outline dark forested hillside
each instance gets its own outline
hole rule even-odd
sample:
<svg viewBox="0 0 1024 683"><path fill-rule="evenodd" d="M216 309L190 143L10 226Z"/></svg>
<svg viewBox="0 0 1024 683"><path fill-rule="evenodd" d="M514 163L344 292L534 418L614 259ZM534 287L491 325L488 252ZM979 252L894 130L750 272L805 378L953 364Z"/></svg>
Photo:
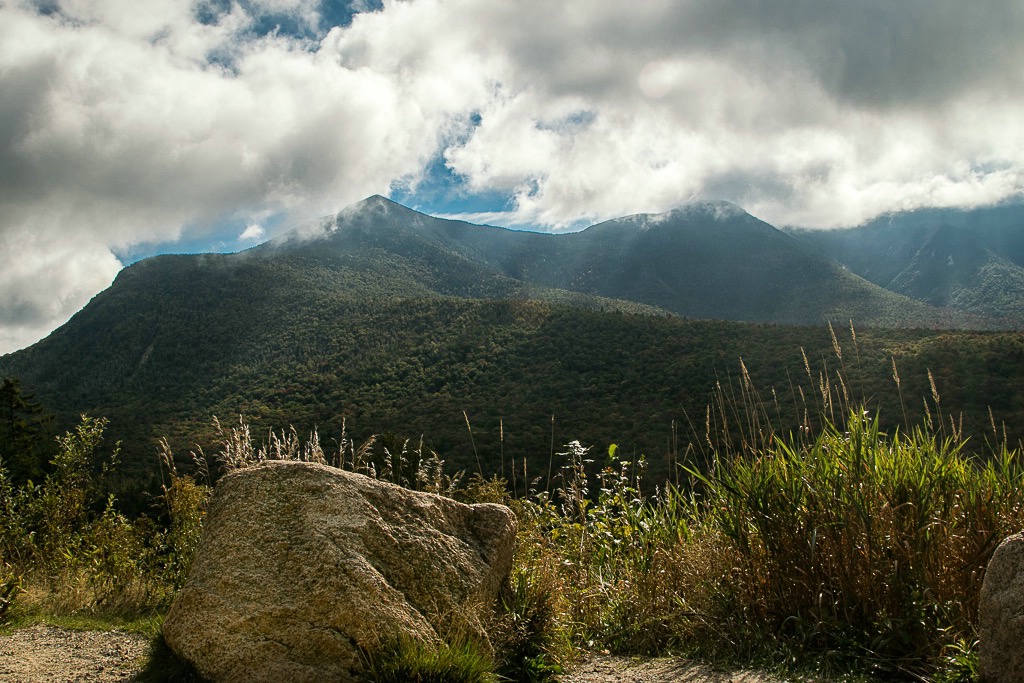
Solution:
<svg viewBox="0 0 1024 683"><path fill-rule="evenodd" d="M965 413L964 425L980 446L989 426L988 406L1016 440L1024 393L1024 342L1018 334L873 329L860 323L861 306L869 306L875 322L932 309L910 306L901 297L880 298L856 279L828 279L843 269L808 254L798 241L727 205L708 204L659 217L636 217L603 224L573 236L538 235L432 219L376 197L326 222L240 254L155 257L133 265L62 328L28 349L0 358L0 376L15 377L67 427L82 412L111 418L110 435L124 440L125 474L134 488L156 476L156 438L168 435L179 454L211 440L213 415L230 424L243 415L260 434L272 426L319 430L328 446L345 424L351 437L383 432L382 445L420 438L459 468L495 472L526 460L531 474L546 473L550 454L571 438L649 458L654 478L672 477L690 442L702 449L706 406L718 387L733 391L742 374L741 359L774 422L794 429L805 406L815 406L825 381L835 389L844 375L851 402L864 398L892 425L906 412L913 420L923 413L922 396L930 397L929 368L941 395L941 413ZM802 327L684 319L670 313L685 307L711 317L731 285L735 293L722 306L751 319L794 316L804 304L813 319L834 315L841 358L827 326ZM731 257L743 266L724 278L709 265ZM902 378L902 403L893 378L893 358Z"/></svg>
<svg viewBox="0 0 1024 683"><path fill-rule="evenodd" d="M966 415L965 427L981 437L987 430L990 404L998 421L1008 421L1013 439L1024 392L1024 341L1016 334L859 330L855 347L848 331L840 329L843 359L837 359L828 329L701 321L590 310L526 301L473 301L433 298L429 299L318 302L317 308L300 310L255 304L245 310L246 324L234 326L207 309L154 310L154 316L122 326L115 321L57 334L28 352L3 358L2 373L16 375L67 423L80 411L111 417L111 436L125 440L125 471L135 482L153 477L157 437L167 435L181 454L195 443L210 444L214 414L229 424L244 414L259 434L271 427L319 428L327 444L339 437L343 420L359 439L378 432L419 439L460 468L477 471L474 446L487 473L527 457L531 474L544 473L551 450L574 438L604 448L614 441L627 453L648 455L654 478L673 476L673 458L703 439L705 410L718 384L737 387L743 361L772 418L793 429L803 405L814 406L822 375L834 383L844 364L852 398L866 397L892 426L903 414L892 376L892 357L898 362L907 410L914 419L922 414L921 398L930 395L927 373L931 368L942 396L942 410ZM806 376L800 348L808 353L814 382ZM468 435L463 410L471 420L475 437Z"/></svg>

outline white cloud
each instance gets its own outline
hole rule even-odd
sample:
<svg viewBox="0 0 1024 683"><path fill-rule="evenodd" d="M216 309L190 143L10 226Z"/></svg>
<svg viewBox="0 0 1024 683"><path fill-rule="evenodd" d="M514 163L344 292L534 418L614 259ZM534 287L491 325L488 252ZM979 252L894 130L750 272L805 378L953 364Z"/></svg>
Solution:
<svg viewBox="0 0 1024 683"><path fill-rule="evenodd" d="M1024 171L1024 8L1017 0L992 0L983 10L952 0L748 3L742 0L648 0L641 3L460 0L392 0L315 40L254 30L259 13L291 17L307 34L318 26L317 4L306 0L262 0L231 4L216 20L197 21L191 4L173 0L118 0L58 0L59 13L40 14L28 0L0 3L0 238L8 248L0 256L0 353L58 325L110 279L118 266L110 251L200 235L220 225L287 225L302 222L399 185L413 187L438 152L472 190L514 193L514 211L490 215L491 222L563 228L618 215L661 210L698 198L726 198L775 223L849 225L886 210L931 205L975 205L1020 195Z"/></svg>
<svg viewBox="0 0 1024 683"><path fill-rule="evenodd" d="M735 2L651 2L617 12L605 6L576 22L565 20L582 3L531 4L532 25L543 27L528 40L514 34L505 44L515 56L519 87L492 100L472 138L446 155L452 167L478 187L499 186L518 192L517 212L505 222L569 225L583 216L596 219L637 210L660 210L697 197L726 197L775 222L820 225L853 224L886 210L927 205L981 204L1020 194L1024 157L1018 144L1024 131L1024 99L1017 94L1024 71L1024 48L1015 37L1024 26L1018 3L997 3L991 15L980 15L949 2L863 3L809 6L792 1L753 6ZM568 100L595 114L592 126L566 135L537 127L553 107ZM476 15L472 23L479 30L501 36L502 27Z"/></svg>
<svg viewBox="0 0 1024 683"><path fill-rule="evenodd" d="M265 230L260 224L250 224L241 232L238 238L239 241L257 241L261 239L265 236Z"/></svg>
<svg viewBox="0 0 1024 683"><path fill-rule="evenodd" d="M35 341L52 331L54 320L65 321L84 305L93 295L110 284L122 265L109 250L90 240L77 240L73 237L57 235L41 226L40 231L17 234L0 235L0 248L7 257L0 271L0 321L0 348L18 348Z"/></svg>

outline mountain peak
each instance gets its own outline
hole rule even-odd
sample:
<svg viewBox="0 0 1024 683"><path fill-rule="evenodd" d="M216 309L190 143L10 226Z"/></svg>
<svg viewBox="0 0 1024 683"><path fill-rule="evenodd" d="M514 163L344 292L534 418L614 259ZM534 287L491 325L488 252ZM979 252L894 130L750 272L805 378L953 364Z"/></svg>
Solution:
<svg viewBox="0 0 1024 683"><path fill-rule="evenodd" d="M395 202L379 194L373 194L347 207L359 209L393 205L398 206L402 206Z"/></svg>
<svg viewBox="0 0 1024 683"><path fill-rule="evenodd" d="M738 205L724 200L701 200L687 203L679 206L661 215L675 217L680 217L692 214L703 214L715 219L720 220L748 215L746 211Z"/></svg>
<svg viewBox="0 0 1024 683"><path fill-rule="evenodd" d="M430 218L429 216L378 194L374 194L360 201L345 207L335 217L335 223L339 225L345 222L354 220L358 221L367 219L377 221L384 219L391 221L397 220L402 222Z"/></svg>
<svg viewBox="0 0 1024 683"><path fill-rule="evenodd" d="M352 224L380 223L382 219L405 221L425 216L421 213L400 204L378 194L375 194L347 206L333 216L325 216L296 227L284 234L266 243L273 246L292 245L325 238L335 234L343 225Z"/></svg>
<svg viewBox="0 0 1024 683"><path fill-rule="evenodd" d="M703 200L686 203L660 213L641 213L610 220L587 229L611 227L631 224L643 232L663 225L668 226L698 222L705 226L733 219L751 216L741 207L725 200Z"/></svg>

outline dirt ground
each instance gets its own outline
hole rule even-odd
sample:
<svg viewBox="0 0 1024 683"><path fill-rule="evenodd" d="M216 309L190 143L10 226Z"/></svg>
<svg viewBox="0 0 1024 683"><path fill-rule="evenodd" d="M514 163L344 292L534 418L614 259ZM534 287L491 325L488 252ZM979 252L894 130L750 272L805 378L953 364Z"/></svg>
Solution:
<svg viewBox="0 0 1024 683"><path fill-rule="evenodd" d="M140 672L150 644L145 636L122 632L76 631L37 624L0 637L0 683L129 683ZM595 655L581 662L561 680L565 683L778 683L778 679L753 672L717 672L707 667L673 659L640 659Z"/></svg>
<svg viewBox="0 0 1024 683"><path fill-rule="evenodd" d="M140 671L149 649L149 639L142 635L122 632L76 631L41 625L15 630L11 635L0 636L0 683L125 683L132 680Z"/></svg>
<svg viewBox="0 0 1024 683"><path fill-rule="evenodd" d="M761 673L740 671L720 672L705 666L682 660L666 658L650 659L617 657L602 655L592 655L581 663L567 675L562 678L562 683L779 683L779 679Z"/></svg>

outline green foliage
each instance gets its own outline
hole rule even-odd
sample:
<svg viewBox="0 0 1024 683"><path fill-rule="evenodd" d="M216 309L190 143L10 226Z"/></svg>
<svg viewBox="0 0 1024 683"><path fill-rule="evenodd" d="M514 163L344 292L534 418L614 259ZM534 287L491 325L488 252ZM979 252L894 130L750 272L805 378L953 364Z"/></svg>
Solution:
<svg viewBox="0 0 1024 683"><path fill-rule="evenodd" d="M672 562L682 548L691 548L693 508L675 488L649 498L639 492L644 463L618 460L614 448L596 476L600 485L594 497L590 497L589 450L573 441L560 456L564 461L560 483L551 496L541 491L533 501L521 501L517 510L521 529L518 563L532 580L548 586L547 594L557 596L553 629L581 644L597 645L619 653L659 653L671 648L678 636L674 623L687 608L677 599L697 577L683 577Z"/></svg>
<svg viewBox="0 0 1024 683"><path fill-rule="evenodd" d="M50 572L59 572L89 557L91 561L99 550L94 540L109 542L126 529L113 507L113 501L104 494L102 480L117 463L119 445L107 454L100 450L107 421L83 416L77 427L58 438L58 450L51 463L51 471L40 486L28 482L13 494L13 504L24 535L21 539L9 538L6 553L35 567Z"/></svg>
<svg viewBox="0 0 1024 683"><path fill-rule="evenodd" d="M388 640L372 650L363 652L364 678L368 683L497 683L493 661L472 642L465 639L456 639L452 642L443 641L430 643L406 637Z"/></svg>
<svg viewBox="0 0 1024 683"><path fill-rule="evenodd" d="M695 652L704 657L769 660L777 665L813 659L825 670L883 671L900 676L970 678L975 655L969 643L977 623L977 602L985 566L1000 540L1024 527L1024 465L994 428L983 456L968 454L962 424L941 417L945 404L938 390L942 371L926 373L929 391L918 427L883 429L881 419L854 402L849 376L865 353L852 327L853 359L830 327L830 342L838 370L816 372L805 354L806 393L799 384L791 400L801 422L791 430L777 427L783 402L775 392L763 400L744 361L735 382L720 385L705 414L703 434L694 434L686 453L681 483L643 490L644 459L624 460L617 445L610 447L605 462L593 462L588 449L574 441L560 454L562 474L552 495L543 490L520 504L522 544L518 561L524 571L556 585L555 628L577 643L626 653ZM902 404L901 380L894 362L890 371Z"/></svg>
<svg viewBox="0 0 1024 683"><path fill-rule="evenodd" d="M56 439L58 448L43 483L28 482L13 487L0 467L0 506L5 514L0 529L0 559L12 565L11 573L22 581L26 589L22 598L44 612L62 614L81 610L108 613L134 614L167 605L171 592L163 574L167 561L164 553L165 535L148 517L133 521L117 509L115 498L107 492L108 480L118 461L119 445L108 450L103 447L106 420L83 416L77 427Z"/></svg>
<svg viewBox="0 0 1024 683"><path fill-rule="evenodd" d="M163 504L168 525L163 537L165 570L176 590L183 585L200 540L207 505L213 490L204 481L210 476L204 459L196 458L196 474L180 475L172 451L166 440L162 439L160 443L161 473L164 478L160 500Z"/></svg>
<svg viewBox="0 0 1024 683"><path fill-rule="evenodd" d="M980 673L978 649L979 644L977 640L969 641L958 639L946 647L944 654L942 668L935 678L935 683L977 683L980 679Z"/></svg>
<svg viewBox="0 0 1024 683"><path fill-rule="evenodd" d="M571 443L564 454L564 477L551 499L542 491L534 501L521 503L520 571L553 584L557 600L553 627L579 643L625 653L693 652L712 657L817 660L826 668L967 681L975 674L976 656L970 642L977 624L978 597L985 567L1000 540L1024 527L1024 470L1017 452L1003 449L981 463L962 455L962 438L940 436L925 425L907 432L882 433L877 419L857 410L838 426L826 420L818 430L783 438L751 419L722 444L707 470L690 469L686 488L668 487L649 497L640 492L638 469L611 456L599 472L600 490L590 497L586 448Z"/></svg>
<svg viewBox="0 0 1024 683"><path fill-rule="evenodd" d="M466 479L459 479L460 486L451 492L452 497L467 503L487 503L510 504L512 500L508 490L508 483L496 475L489 479L485 479L477 473Z"/></svg>
<svg viewBox="0 0 1024 683"><path fill-rule="evenodd" d="M760 452L719 458L711 476L691 471L705 486L707 516L703 520L721 532L741 559L734 593L746 617L813 650L843 649L861 653L881 669L915 671L935 660L951 639L969 637L977 616L977 601L984 569L999 540L1024 526L1024 471L1015 452L1005 452L980 467L960 455L961 442L941 438L921 427L908 435L880 433L878 421L854 412L841 428L828 424L814 440L801 445L777 441Z"/></svg>

